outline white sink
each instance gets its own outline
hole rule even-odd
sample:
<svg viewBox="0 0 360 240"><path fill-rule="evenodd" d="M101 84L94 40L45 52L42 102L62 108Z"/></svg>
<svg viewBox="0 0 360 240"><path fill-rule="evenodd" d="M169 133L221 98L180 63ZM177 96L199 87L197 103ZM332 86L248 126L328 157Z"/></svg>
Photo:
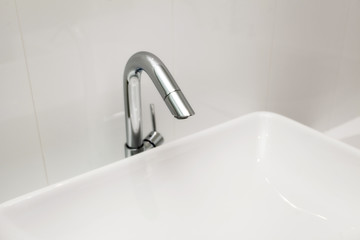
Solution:
<svg viewBox="0 0 360 240"><path fill-rule="evenodd" d="M51 186L0 205L0 240L87 240L152 239L161 240L208 239L297 240L321 240L360 239L360 151L337 141L291 120L272 113L253 113L213 128L102 168L64 182Z"/></svg>

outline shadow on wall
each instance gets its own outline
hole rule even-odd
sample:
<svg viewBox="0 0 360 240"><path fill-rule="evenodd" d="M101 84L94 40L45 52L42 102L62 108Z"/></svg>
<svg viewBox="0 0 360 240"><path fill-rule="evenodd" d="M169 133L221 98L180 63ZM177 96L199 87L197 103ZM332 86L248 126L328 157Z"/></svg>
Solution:
<svg viewBox="0 0 360 240"><path fill-rule="evenodd" d="M357 117L353 119L340 125L333 128L325 132L324 133L329 136L344 142L355 147L360 148L360 117Z"/></svg>

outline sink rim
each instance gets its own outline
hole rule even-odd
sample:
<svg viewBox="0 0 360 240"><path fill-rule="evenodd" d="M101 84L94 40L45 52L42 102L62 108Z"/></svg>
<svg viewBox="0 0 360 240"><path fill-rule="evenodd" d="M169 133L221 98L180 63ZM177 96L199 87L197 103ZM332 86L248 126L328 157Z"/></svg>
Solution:
<svg viewBox="0 0 360 240"><path fill-rule="evenodd" d="M262 240L266 236L274 236L278 239L287 239L295 233L291 229L297 230L302 239L314 239L313 237L343 236L355 225L360 226L360 208L358 204L360 193L357 189L360 167L360 151L283 116L267 112L256 112L229 121L147 152L102 167L14 199L0 205L0 238L17 240L32 237L39 239L48 239L55 235L60 239L75 239L82 238L97 239L107 233L114 237L132 236L140 225L144 230L135 234L137 240L145 237L167 239L178 231L189 229L175 238L180 240L189 235L191 239L197 239L198 234L210 237L233 233L237 236L255 236ZM360 232L349 232L355 236L360 236ZM240 222L244 227L238 228Z"/></svg>
<svg viewBox="0 0 360 240"><path fill-rule="evenodd" d="M302 129L331 144L336 144L337 146L345 151L358 155L360 158L360 149L345 143L337 139L331 137L319 131L298 122L292 119L276 113L265 111L256 111L230 120L200 131L178 139L172 142L142 153L126 158L120 159L114 162L75 176L30 192L4 202L0 203L0 213L7 208L20 203L25 203L30 200L34 199L54 190L66 189L67 186L73 184L81 184L81 182L85 182L89 179L93 177L99 176L113 170L115 168L122 168L140 161L147 161L147 156L163 151L168 148L172 148L181 145L190 139L199 138L203 135L218 131L240 121L242 121L252 117L267 118L276 118L282 121L286 121L297 127Z"/></svg>

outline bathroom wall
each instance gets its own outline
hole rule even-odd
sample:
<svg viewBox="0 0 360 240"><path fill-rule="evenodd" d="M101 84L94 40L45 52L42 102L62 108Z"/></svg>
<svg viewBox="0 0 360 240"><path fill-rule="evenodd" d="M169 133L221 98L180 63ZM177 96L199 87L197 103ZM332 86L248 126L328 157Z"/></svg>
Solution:
<svg viewBox="0 0 360 240"><path fill-rule="evenodd" d="M280 113L321 131L331 130L360 116L360 0L136 0L90 0L0 0L0 133L0 202L33 190L85 172L123 158L124 133L122 75L127 59L135 52L145 50L155 53L165 62L196 111L196 116L184 121L176 121L169 113L153 85L144 74L142 85L145 126L145 133L150 129L148 103L155 103L159 130L168 142L253 111L265 110Z"/></svg>

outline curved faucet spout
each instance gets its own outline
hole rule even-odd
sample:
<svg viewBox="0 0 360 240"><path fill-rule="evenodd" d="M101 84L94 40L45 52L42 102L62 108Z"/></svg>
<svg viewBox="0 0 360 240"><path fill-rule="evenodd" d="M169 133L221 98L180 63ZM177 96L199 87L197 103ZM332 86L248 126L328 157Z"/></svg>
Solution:
<svg viewBox="0 0 360 240"><path fill-rule="evenodd" d="M124 92L125 116L127 141L125 147L131 149L136 149L140 153L143 144L142 133L140 84L142 70L145 71L149 76L171 112L177 119L184 119L195 114L193 110L170 73L166 67L160 59L151 53L147 52L138 52L129 59L126 65L124 73Z"/></svg>

